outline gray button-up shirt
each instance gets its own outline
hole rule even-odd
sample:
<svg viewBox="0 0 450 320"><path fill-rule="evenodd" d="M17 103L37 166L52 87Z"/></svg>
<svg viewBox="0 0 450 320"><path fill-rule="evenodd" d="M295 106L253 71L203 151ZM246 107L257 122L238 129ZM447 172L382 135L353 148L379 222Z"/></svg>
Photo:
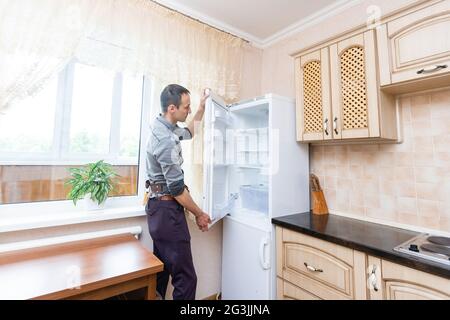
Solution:
<svg viewBox="0 0 450 320"><path fill-rule="evenodd" d="M182 151L180 141L193 138L188 128L182 128L167 121L164 117L160 115L154 121L151 127L151 132L147 147L147 153L146 166L148 179L152 184L156 183L163 184L163 191L158 194L152 194L151 197L169 194L173 196L180 195L184 189L184 174L181 166L183 162Z"/></svg>

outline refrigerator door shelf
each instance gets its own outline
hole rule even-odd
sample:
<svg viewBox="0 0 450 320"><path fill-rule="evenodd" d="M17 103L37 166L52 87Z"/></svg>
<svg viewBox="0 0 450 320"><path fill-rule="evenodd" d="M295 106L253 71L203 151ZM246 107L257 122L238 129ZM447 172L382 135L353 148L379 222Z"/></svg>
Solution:
<svg viewBox="0 0 450 320"><path fill-rule="evenodd" d="M213 224L220 216L219 220L223 217L231 213L232 212L235 205L236 200L240 196L236 193L232 193L234 194L231 194L226 202L218 204L215 204L213 209L214 215L212 219Z"/></svg>
<svg viewBox="0 0 450 320"><path fill-rule="evenodd" d="M220 122L227 126L227 127L232 125L233 121L233 119L232 118L228 116L228 111L224 110L226 111L216 111L213 118L212 117L212 121L216 122Z"/></svg>

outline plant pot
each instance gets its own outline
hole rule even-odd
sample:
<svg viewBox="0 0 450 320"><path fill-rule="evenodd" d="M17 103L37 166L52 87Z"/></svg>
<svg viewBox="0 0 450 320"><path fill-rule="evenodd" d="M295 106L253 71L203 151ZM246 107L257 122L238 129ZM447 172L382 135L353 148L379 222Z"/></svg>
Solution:
<svg viewBox="0 0 450 320"><path fill-rule="evenodd" d="M100 204L99 204L91 199L91 197L90 193L88 194L86 194L84 198L84 206L85 210L89 211L98 210L103 210L105 207L106 200Z"/></svg>

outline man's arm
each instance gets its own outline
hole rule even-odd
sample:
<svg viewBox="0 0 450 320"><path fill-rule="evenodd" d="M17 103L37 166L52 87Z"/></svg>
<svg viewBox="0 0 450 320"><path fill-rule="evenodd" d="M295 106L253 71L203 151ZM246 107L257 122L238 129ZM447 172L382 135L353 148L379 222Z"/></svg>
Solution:
<svg viewBox="0 0 450 320"><path fill-rule="evenodd" d="M206 100L209 96L209 89L205 89L203 92L203 95L200 101L200 104L197 111L194 116L194 117L189 123L187 127L188 128L190 132L192 137L194 136L195 123L200 123L202 120L205 110L205 104Z"/></svg>
<svg viewBox="0 0 450 320"><path fill-rule="evenodd" d="M179 203L188 210L194 214L196 218L196 222L199 228L203 231L207 231L208 229L208 224L212 222L211 221L209 217L204 211L199 208L190 195L191 194L185 188L184 190L180 195L176 196L175 197L178 203Z"/></svg>
<svg viewBox="0 0 450 320"><path fill-rule="evenodd" d="M208 215L201 210L192 199L189 193L185 188L184 179L184 175L178 162L177 153L173 153L175 146L175 141L169 138L164 138L158 143L153 151L157 160L161 166L170 194L184 207L193 212L196 217L196 222L199 228L203 231L208 231L208 223L211 222Z"/></svg>

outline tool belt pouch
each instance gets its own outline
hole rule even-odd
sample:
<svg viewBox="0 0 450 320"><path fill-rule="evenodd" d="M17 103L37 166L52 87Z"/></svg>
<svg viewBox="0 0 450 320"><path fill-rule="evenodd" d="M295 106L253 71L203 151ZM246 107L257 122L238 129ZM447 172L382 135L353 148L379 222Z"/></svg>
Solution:
<svg viewBox="0 0 450 320"><path fill-rule="evenodd" d="M158 193L163 192L163 185L161 184L150 184L150 189L152 193Z"/></svg>
<svg viewBox="0 0 450 320"><path fill-rule="evenodd" d="M143 205L145 206L147 204L149 196L149 192L150 182L151 181L147 180L145 182L145 191L143 201Z"/></svg>

